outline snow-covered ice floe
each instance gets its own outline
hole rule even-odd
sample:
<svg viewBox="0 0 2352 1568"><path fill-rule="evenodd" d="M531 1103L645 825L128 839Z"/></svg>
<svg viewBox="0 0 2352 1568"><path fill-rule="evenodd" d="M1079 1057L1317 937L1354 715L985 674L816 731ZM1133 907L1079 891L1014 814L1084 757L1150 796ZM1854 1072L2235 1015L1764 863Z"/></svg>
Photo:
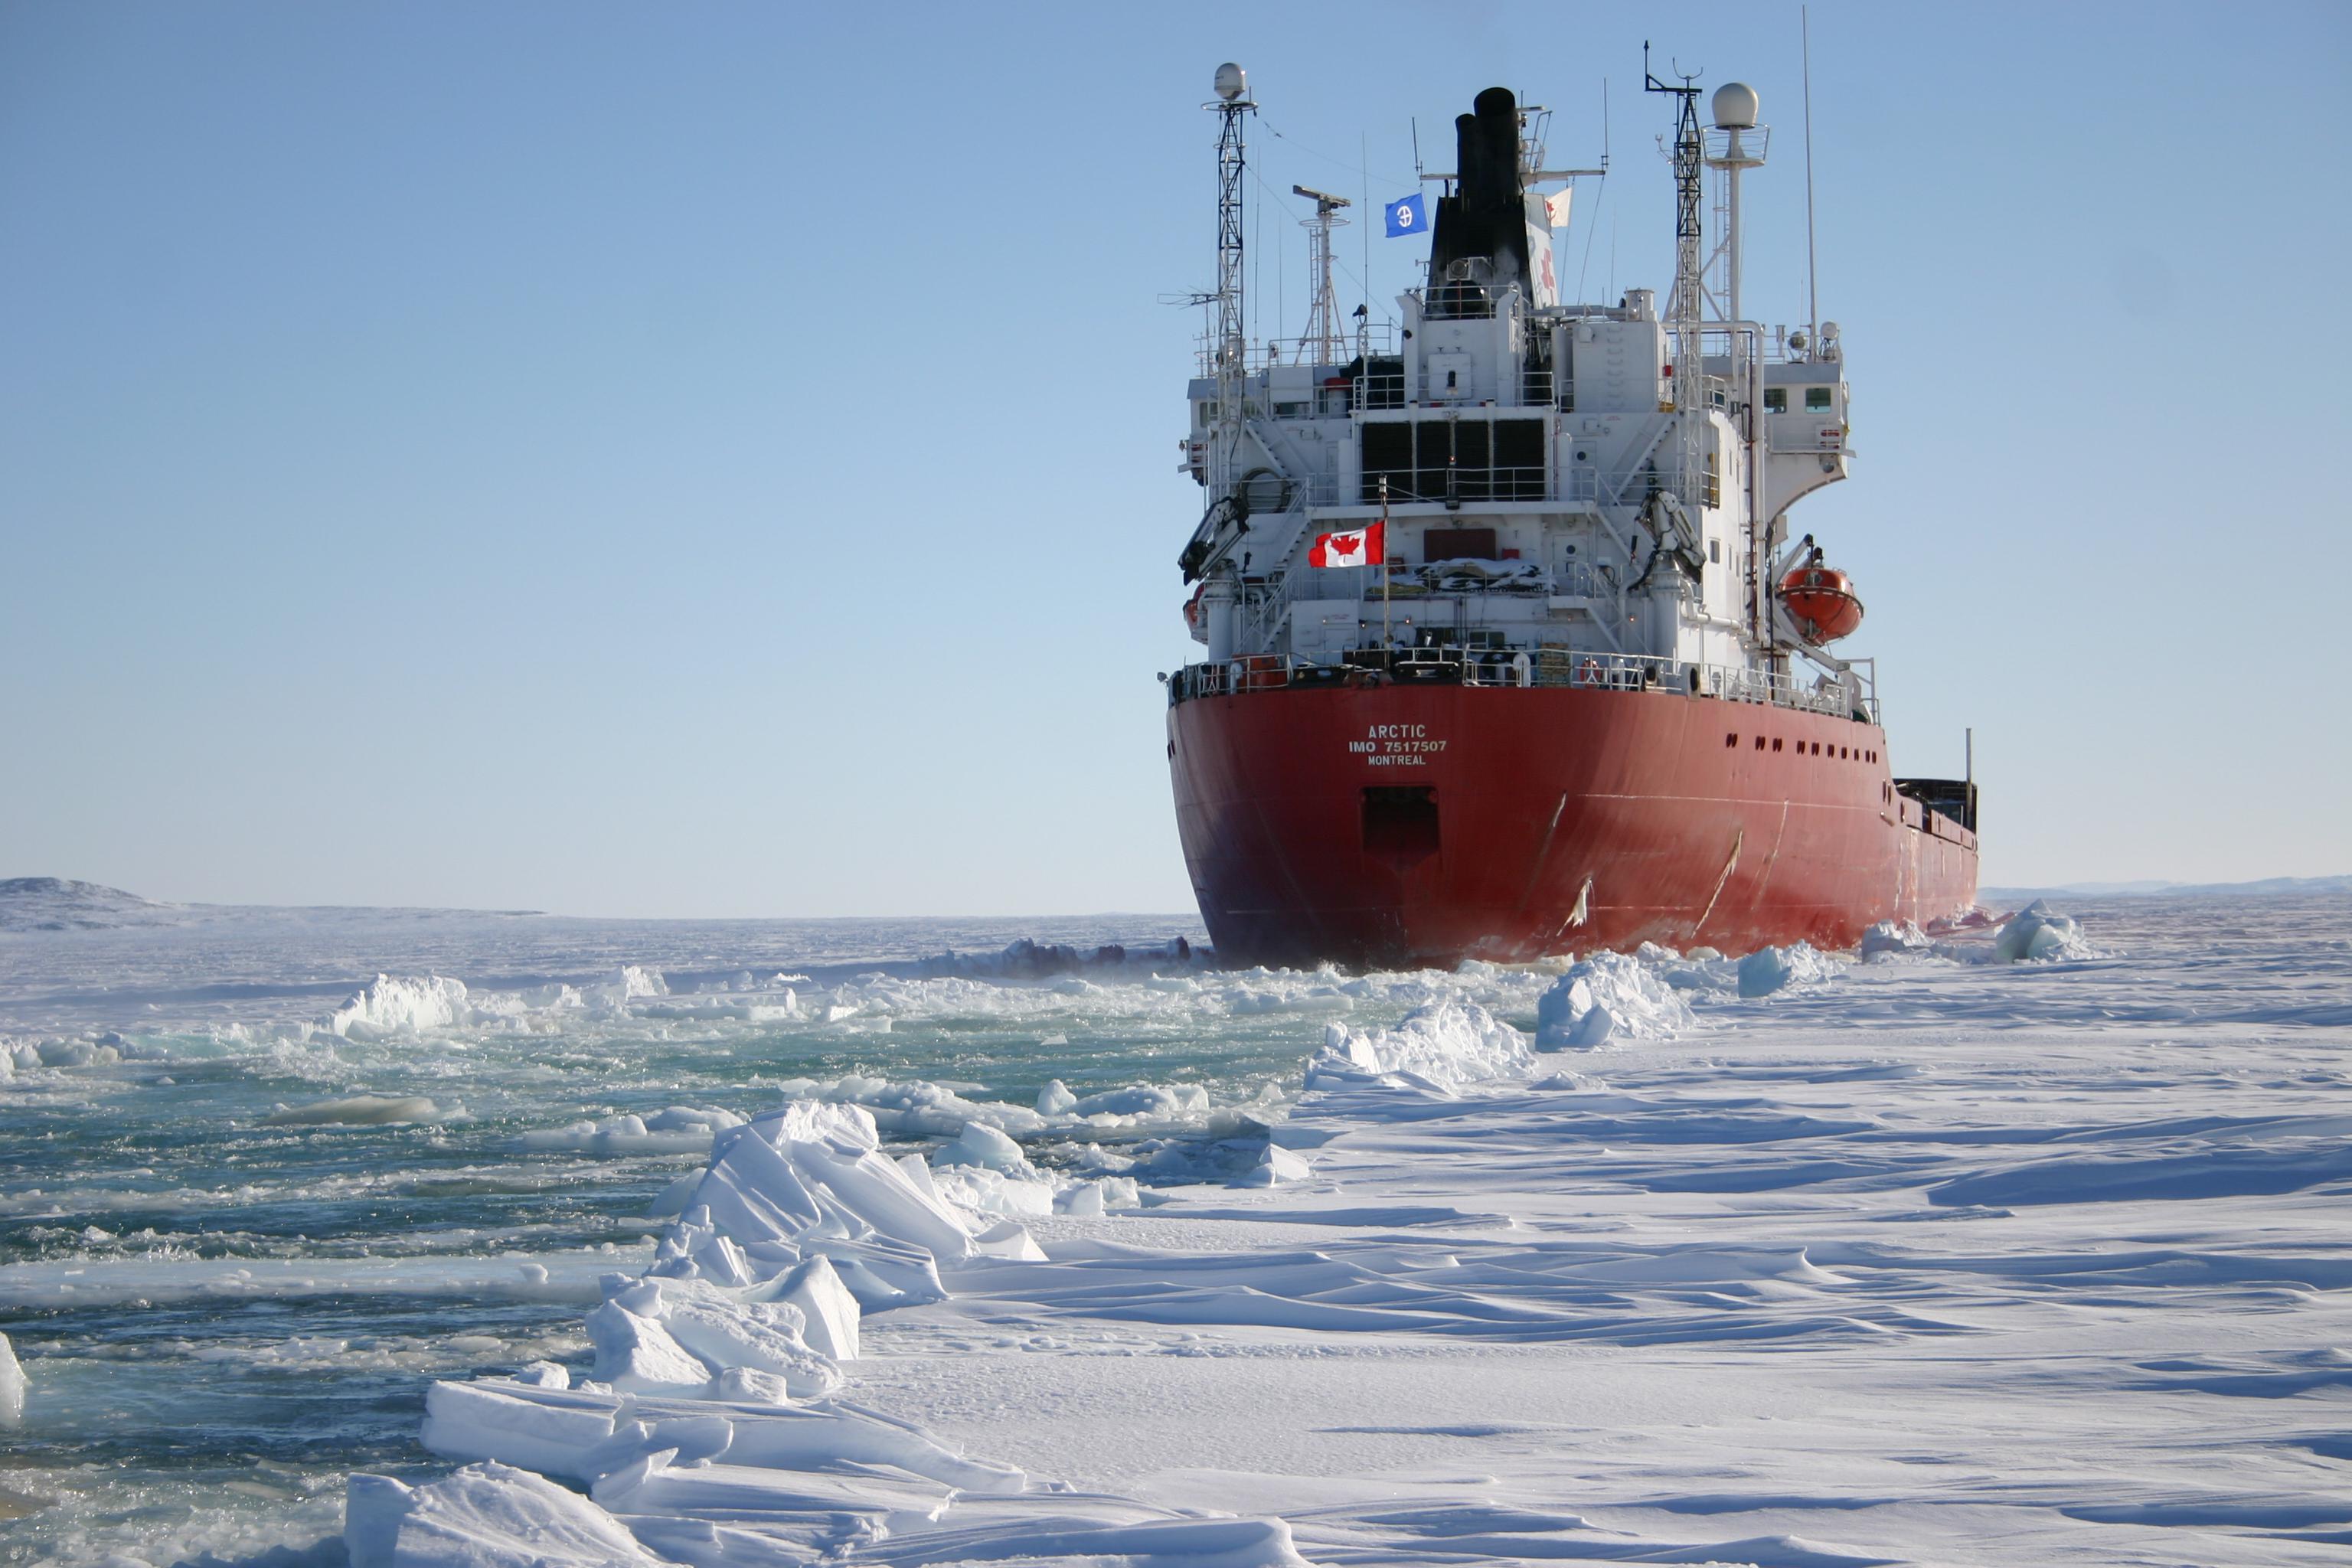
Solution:
<svg viewBox="0 0 2352 1568"><path fill-rule="evenodd" d="M1255 1565L1301 1563L1280 1520L1204 1520L1126 1500L1032 1488L1019 1468L966 1456L907 1423L837 1400L844 1363L858 1358L863 1312L944 1300L940 1268L982 1257L1045 1263L1028 1232L944 1200L919 1156L886 1157L871 1114L856 1105L799 1100L717 1133L709 1163L644 1275L611 1275L585 1328L595 1352L592 1376L575 1389L561 1365L432 1387L422 1440L436 1455L473 1462L449 1478L419 1485L361 1472L349 1480L344 1542L355 1568L610 1563L766 1563L844 1556L897 1563L1054 1559ZM1007 1136L975 1121L941 1155L946 1165L1034 1184L1053 1195Z"/></svg>

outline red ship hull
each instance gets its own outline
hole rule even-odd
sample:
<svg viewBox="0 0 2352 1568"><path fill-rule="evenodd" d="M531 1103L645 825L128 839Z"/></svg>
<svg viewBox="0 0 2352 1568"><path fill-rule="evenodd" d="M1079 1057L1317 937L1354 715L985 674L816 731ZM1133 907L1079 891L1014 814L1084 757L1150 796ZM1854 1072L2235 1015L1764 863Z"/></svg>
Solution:
<svg viewBox="0 0 2352 1568"><path fill-rule="evenodd" d="M1203 919L1223 961L1268 964L1448 965L1467 958L1508 962L1653 942L1737 952L1802 940L1822 947L1850 947L1876 921L1934 921L1973 907L1979 858L1973 834L1895 792L1878 727L1811 712L1661 691L1402 685L1298 688L1190 698L1169 710L1169 745L1181 837Z"/></svg>

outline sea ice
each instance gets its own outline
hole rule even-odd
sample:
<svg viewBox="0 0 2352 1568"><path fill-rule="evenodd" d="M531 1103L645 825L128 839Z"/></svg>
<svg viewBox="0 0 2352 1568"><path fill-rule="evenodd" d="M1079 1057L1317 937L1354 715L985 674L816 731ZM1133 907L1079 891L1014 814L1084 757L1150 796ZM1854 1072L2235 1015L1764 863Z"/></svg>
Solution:
<svg viewBox="0 0 2352 1568"><path fill-rule="evenodd" d="M1451 1093L1473 1084L1499 1078L1525 1076L1535 1061L1523 1036L1475 1003L1444 1000L1412 1010L1394 1028L1360 1031L1338 1021L1327 1025L1323 1047L1307 1064L1306 1077L1310 1090L1319 1083L1386 1079L1442 1093Z"/></svg>
<svg viewBox="0 0 2352 1568"><path fill-rule="evenodd" d="M1669 1038L1696 1026L1696 1019L1688 1003L1651 964L1634 957L1603 951L1573 964L1538 999L1538 1044L1546 1048L1591 1048L1613 1037ZM1659 962L1676 957L1669 951L1644 944Z"/></svg>
<svg viewBox="0 0 2352 1568"><path fill-rule="evenodd" d="M279 1126L375 1125L431 1122L442 1120L446 1114L430 1098L373 1095L358 1095L305 1105L281 1108L263 1119L264 1125Z"/></svg>
<svg viewBox="0 0 2352 1568"><path fill-rule="evenodd" d="M836 1363L856 1359L859 1353L861 1314L858 1305L828 1258L819 1254L807 1259L782 1277L779 1300L798 1309L803 1318L803 1335L810 1350Z"/></svg>
<svg viewBox="0 0 2352 1568"><path fill-rule="evenodd" d="M616 999L624 1002L643 998L665 997L670 994L670 989L664 975L657 970L634 964L625 964L610 986Z"/></svg>
<svg viewBox="0 0 2352 1568"><path fill-rule="evenodd" d="M27 1379L6 1335L0 1332L0 1425L14 1426L21 1422L27 1392Z"/></svg>
<svg viewBox="0 0 2352 1568"><path fill-rule="evenodd" d="M635 1312L625 1302L614 1299L588 1315L585 1327L594 1352L593 1380L625 1392L681 1392L699 1389L709 1384L714 1370L686 1351L668 1332L656 1311Z"/></svg>
<svg viewBox="0 0 2352 1568"><path fill-rule="evenodd" d="M787 1097L862 1107L877 1129L902 1136L954 1138L969 1124L979 1121L1015 1137L1042 1132L1048 1124L1045 1117L1023 1106L970 1100L944 1085L920 1080L902 1082L854 1074L827 1082L796 1078L779 1086Z"/></svg>
<svg viewBox="0 0 2352 1568"><path fill-rule="evenodd" d="M1026 1178L981 1165L945 1165L932 1171L932 1190L941 1200L981 1214L1019 1217L1038 1217L1054 1213L1055 1188L1052 1183L1034 1173Z"/></svg>
<svg viewBox="0 0 2352 1568"><path fill-rule="evenodd" d="M2066 968L1999 963L1991 927L1935 949L1963 963L1819 961L1836 984L1791 984L1742 1005L1735 959L1630 955L1705 1026L1612 1055L1607 1084L1514 1047L1502 1021L1572 1026L1611 1001L1588 967L1580 1005L1565 963L1394 974L1095 967L1046 980L878 973L660 928L597 926L554 959L499 925L392 939L316 918L272 1002L212 999L252 942L169 959L154 933L12 937L0 983L10 1127L122 1128L186 1100L207 1110L196 1151L28 1159L0 1201L25 1253L0 1271L36 1379L20 1445L119 1444L106 1487L47 1486L45 1508L6 1528L31 1562L321 1560L478 1566L486 1562L870 1564L1641 1560L1802 1565L2003 1560L2260 1564L2327 1554L2352 1520L2336 1479L2352 1346L2343 1036L2352 1027L2351 905L2102 902L2089 929L2126 955ZM485 1365L517 1373L430 1386L423 1437L460 1475L353 1485L343 1548L311 1497L343 1453L247 1465L265 1405L396 1447L353 1378L460 1376ZM357 950L390 973L481 974L455 1024L345 1035L317 1027L316 978ZM264 1127L278 1100L305 1110L364 1082L494 1107L495 1119L392 1136L392 1157L354 1161L355 1137ZM680 1138L698 1152L652 1249L547 1228L541 1194L642 1200L675 1173L658 1145L516 1144L586 1112L591 1138ZM859 1009L833 1033L762 1024L740 982L790 961L824 973L810 999ZM727 1125L733 1096L785 1072L856 1073L872 1132L845 1102ZM892 1131L961 1143L975 1121L1010 1140L1038 1181L988 1164L931 1165ZM589 1006L561 978L612 974L624 955L666 967L670 994ZM152 1427L157 1452L213 1445L189 1483L138 1457ZM837 1389L793 1392L793 1369L834 1368ZM394 1215L350 1256L352 1215ZM944 931L896 951L975 944Z"/></svg>
<svg viewBox="0 0 2352 1568"><path fill-rule="evenodd" d="M379 973L375 980L332 1012L325 1026L335 1036L365 1039L451 1027L470 1016L467 987L463 982L445 976L399 976Z"/></svg>
<svg viewBox="0 0 2352 1568"><path fill-rule="evenodd" d="M1880 921L1867 929L1859 944L1859 954L1865 961L1883 954L1915 955L1927 953L1932 948L1932 942L1914 922Z"/></svg>
<svg viewBox="0 0 2352 1568"><path fill-rule="evenodd" d="M1269 1187L1307 1180L1313 1174L1307 1162L1293 1152L1269 1144L1255 1165L1232 1184L1245 1187Z"/></svg>
<svg viewBox="0 0 2352 1568"><path fill-rule="evenodd" d="M969 1166L985 1168L1011 1176L1034 1180L1037 1172L1013 1140L1001 1131L981 1121L968 1122L958 1136L937 1152L932 1160L935 1166Z"/></svg>
<svg viewBox="0 0 2352 1568"><path fill-rule="evenodd" d="M627 1113L601 1121L583 1120L559 1130L537 1130L522 1133L516 1141L519 1147L530 1150L571 1150L600 1155L635 1155L669 1152L697 1152L709 1149L714 1134L742 1124L743 1118L725 1110L674 1106L647 1118Z"/></svg>
<svg viewBox="0 0 2352 1568"><path fill-rule="evenodd" d="M2083 937L2077 921L2051 910L2045 901L2038 899L2000 928L1994 940L1994 953L2000 962L2049 961L2094 958L2100 955Z"/></svg>
<svg viewBox="0 0 2352 1568"><path fill-rule="evenodd" d="M595 1503L527 1470L494 1462L468 1466L446 1478L413 1488L386 1476L353 1475L348 1486L344 1540L352 1568L658 1568L664 1561L641 1547L626 1528Z"/></svg>
<svg viewBox="0 0 2352 1568"><path fill-rule="evenodd" d="M1833 979L1843 972L1841 964L1802 942L1783 947L1765 947L1748 954L1738 965L1738 993L1743 998L1759 998L1795 986Z"/></svg>

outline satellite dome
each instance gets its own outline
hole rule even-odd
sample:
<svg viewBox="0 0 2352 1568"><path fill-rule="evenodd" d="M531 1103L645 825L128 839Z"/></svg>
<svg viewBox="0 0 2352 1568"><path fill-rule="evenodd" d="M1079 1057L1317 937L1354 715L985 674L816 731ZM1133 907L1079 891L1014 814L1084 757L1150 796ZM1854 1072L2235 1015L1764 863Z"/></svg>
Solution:
<svg viewBox="0 0 2352 1568"><path fill-rule="evenodd" d="M1712 97L1712 110L1715 126L1719 129L1752 129L1758 125L1760 106L1759 96L1753 89L1743 83L1730 82L1718 89Z"/></svg>
<svg viewBox="0 0 2352 1568"><path fill-rule="evenodd" d="M1246 92L1246 75L1243 68L1233 62L1225 62L1217 68L1214 75L1213 85L1216 97L1230 103L1242 97Z"/></svg>

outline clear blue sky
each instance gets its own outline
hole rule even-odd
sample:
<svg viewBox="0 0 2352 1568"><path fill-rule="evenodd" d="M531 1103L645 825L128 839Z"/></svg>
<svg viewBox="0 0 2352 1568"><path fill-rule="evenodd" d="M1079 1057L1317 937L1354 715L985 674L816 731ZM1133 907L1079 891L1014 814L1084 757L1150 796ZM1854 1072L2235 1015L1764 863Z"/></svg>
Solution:
<svg viewBox="0 0 2352 1568"><path fill-rule="evenodd" d="M1554 159L1597 156L1608 77L1614 174L1582 193L1565 270L1591 296L1669 283L1672 242L1662 102L1640 96L1641 45L1761 91L1774 160L1751 184L1750 310L1803 318L1801 110L1794 5L1025 6L14 3L0 21L0 874L75 875L184 900L470 904L653 916L1186 909L1152 674L1186 658L1174 560L1200 503L1174 467L1197 314L1157 302L1212 278L1212 68L1236 58L1256 89L1260 299L1296 332L1305 291L1294 181L1384 201L1411 189L1412 121L1441 162L1452 117L1495 82L1555 108ZM1823 3L1811 7L1822 313L1843 322L1855 395L1853 480L1800 509L1864 590L1898 772L1956 772L1964 725L1976 726L1990 883L2352 870L2343 595L2346 153L2352 12L2334 5L1897 7ZM1406 282L1409 244L1370 241L1376 310ZM1360 228L1340 245L1353 295L1365 268Z"/></svg>

